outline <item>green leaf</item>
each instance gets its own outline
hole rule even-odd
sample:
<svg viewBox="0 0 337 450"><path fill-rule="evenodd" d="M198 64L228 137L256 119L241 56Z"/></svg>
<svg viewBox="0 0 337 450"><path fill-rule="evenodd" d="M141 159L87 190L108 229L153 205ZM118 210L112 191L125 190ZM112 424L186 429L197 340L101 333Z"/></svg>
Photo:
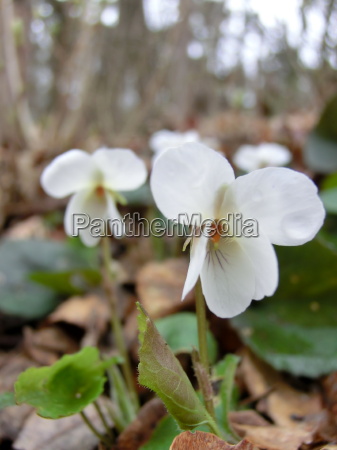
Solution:
<svg viewBox="0 0 337 450"><path fill-rule="evenodd" d="M240 359L237 355L228 354L225 358L216 365L214 369L214 374L216 377L220 377L221 381L219 393L221 402L221 425L225 432L228 437L232 438L236 441L240 441L240 437L235 433L230 424L229 419L229 412L233 410L233 400L235 384L234 383L236 370Z"/></svg>
<svg viewBox="0 0 337 450"><path fill-rule="evenodd" d="M337 187L325 190L320 193L320 197L323 203L325 208L328 213L337 214Z"/></svg>
<svg viewBox="0 0 337 450"><path fill-rule="evenodd" d="M191 430L203 424L207 424L214 430L216 426L214 422L200 401L181 365L159 333L151 319L146 314L139 302L137 305L140 313L138 319L140 347L139 354L140 362L138 367L139 371L139 383L154 391L162 400L168 410L177 422L181 429L186 430Z"/></svg>
<svg viewBox="0 0 337 450"><path fill-rule="evenodd" d="M101 277L99 270L89 269L74 269L69 271L59 272L53 272L37 271L29 274L29 279L35 282L50 288L61 294L68 295L78 295L86 291L91 286L99 284Z"/></svg>
<svg viewBox="0 0 337 450"><path fill-rule="evenodd" d="M327 138L337 141L337 125L336 121L337 113L337 95L335 94L327 103L324 108L318 123L316 127L317 132L321 135Z"/></svg>
<svg viewBox="0 0 337 450"><path fill-rule="evenodd" d="M5 392L0 394L0 410L5 408L9 406L13 406L16 405L16 404L13 392Z"/></svg>
<svg viewBox="0 0 337 450"><path fill-rule="evenodd" d="M181 433L181 432L172 416L168 415L163 417L157 426L148 442L139 449L141 450L158 450L169 449L175 437Z"/></svg>
<svg viewBox="0 0 337 450"><path fill-rule="evenodd" d="M145 183L139 188L135 190L131 191L124 191L119 193L125 198L127 204L131 205L140 206L138 205L146 206L150 206L154 204L154 202L152 194L150 187L148 183Z"/></svg>
<svg viewBox="0 0 337 450"><path fill-rule="evenodd" d="M337 311L336 306L337 274L337 255L336 251L326 246L323 240L317 239L300 247L281 247L277 248L280 270L280 280L279 287L273 298L267 298L260 302L254 304L244 313L232 320L232 324L236 327L245 343L258 355L279 370L286 370L295 375L315 377L337 370Z"/></svg>
<svg viewBox="0 0 337 450"><path fill-rule="evenodd" d="M68 294L87 286L90 281L97 282L98 258L97 249L87 249L74 243L77 239L73 239L69 242L53 242L41 240L31 240L23 241L3 240L0 244L0 280L1 286L0 309L3 313L11 314L30 319L43 317L54 309L59 303L59 292ZM68 278L66 283L64 277L65 272ZM32 281L33 278L41 284Z"/></svg>
<svg viewBox="0 0 337 450"><path fill-rule="evenodd" d="M175 354L184 353L191 353L193 348L198 348L198 336L197 319L195 314L190 312L182 312L156 320L155 324L159 332ZM207 334L207 341L209 357L211 364L215 362L218 352L217 343L212 333L208 331Z"/></svg>
<svg viewBox="0 0 337 450"><path fill-rule="evenodd" d="M326 176L321 185L321 189L324 190L330 189L333 188L337 188L337 173L333 173L333 174Z"/></svg>
<svg viewBox="0 0 337 450"><path fill-rule="evenodd" d="M304 157L305 161L309 168L321 173L329 173L337 171L337 124L336 120L337 114L337 95L334 95L326 105L322 113L319 121L316 127L309 136L305 150Z"/></svg>
<svg viewBox="0 0 337 450"><path fill-rule="evenodd" d="M95 400L102 394L106 378L104 374L106 368L120 360L116 357L105 361L100 361L98 349L91 347L86 347L79 352L71 355L64 356L58 361L50 367L31 368L20 374L14 386L16 402L19 404L26 403L37 408L37 413L42 417L54 419L67 416L81 412L84 408Z"/></svg>
<svg viewBox="0 0 337 450"><path fill-rule="evenodd" d="M324 137L314 130L310 134L307 141L304 154L304 160L307 166L311 169L317 172L326 174L334 172L337 170L337 141Z"/></svg>

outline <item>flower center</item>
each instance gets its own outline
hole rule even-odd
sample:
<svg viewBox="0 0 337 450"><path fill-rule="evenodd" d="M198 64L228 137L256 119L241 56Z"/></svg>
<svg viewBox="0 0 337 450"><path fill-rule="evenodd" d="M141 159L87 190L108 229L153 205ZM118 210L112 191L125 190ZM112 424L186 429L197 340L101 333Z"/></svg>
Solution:
<svg viewBox="0 0 337 450"><path fill-rule="evenodd" d="M222 236L223 238L224 234L224 228L222 223L220 222L214 222L214 223L210 225L209 234L210 232L210 237L211 241L215 244L218 244Z"/></svg>
<svg viewBox="0 0 337 450"><path fill-rule="evenodd" d="M98 197L103 197L105 194L105 189L103 188L104 187L100 185L96 187L95 192Z"/></svg>

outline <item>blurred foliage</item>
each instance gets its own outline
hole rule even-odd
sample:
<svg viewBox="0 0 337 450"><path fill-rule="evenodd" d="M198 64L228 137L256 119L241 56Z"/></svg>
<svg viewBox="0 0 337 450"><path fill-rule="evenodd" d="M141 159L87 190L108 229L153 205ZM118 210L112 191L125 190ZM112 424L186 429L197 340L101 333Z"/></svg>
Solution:
<svg viewBox="0 0 337 450"><path fill-rule="evenodd" d="M324 241L319 239L298 247L277 247L280 271L280 281L278 289L273 297L253 305L244 313L231 321L240 334L245 343L249 346L262 358L278 369L288 371L295 375L314 377L337 370L337 342L335 338L337 329L336 293L337 285L337 248L331 249L325 245L328 239L326 235Z"/></svg>
<svg viewBox="0 0 337 450"><path fill-rule="evenodd" d="M335 173L327 177L322 181L320 196L327 212L331 214L337 214L337 173ZM337 141L336 144L337 147Z"/></svg>
<svg viewBox="0 0 337 450"><path fill-rule="evenodd" d="M70 295L85 292L89 287L98 283L101 278L99 270L97 249L86 248L77 240L73 239L65 242L34 240L3 240L0 244L0 266L1 288L0 310L5 313L30 319L43 317L54 309L60 301L60 294Z"/></svg>
<svg viewBox="0 0 337 450"><path fill-rule="evenodd" d="M178 426L176 422L171 415L167 415L162 419L157 426L148 442L139 449L142 450L161 450L164 448L170 448L173 440L181 431Z"/></svg>
<svg viewBox="0 0 337 450"><path fill-rule="evenodd" d="M337 115L337 95L334 95L326 105L322 113L318 123L314 130L309 135L304 155L306 164L313 170L320 173L331 173L337 171L337 123L336 119ZM328 196L327 201L328 208L330 208L331 200L331 195Z"/></svg>
<svg viewBox="0 0 337 450"><path fill-rule="evenodd" d="M155 324L159 332L171 349L175 354L184 353L192 353L193 348L199 348L198 339L197 316L193 313L187 312L183 312L168 316L164 318L155 320ZM216 340L210 331L207 332L207 340L209 360L211 364L215 363L218 351Z"/></svg>
<svg viewBox="0 0 337 450"><path fill-rule="evenodd" d="M14 393L10 392L4 392L0 394L0 410L9 406L13 406L16 404L15 401Z"/></svg>

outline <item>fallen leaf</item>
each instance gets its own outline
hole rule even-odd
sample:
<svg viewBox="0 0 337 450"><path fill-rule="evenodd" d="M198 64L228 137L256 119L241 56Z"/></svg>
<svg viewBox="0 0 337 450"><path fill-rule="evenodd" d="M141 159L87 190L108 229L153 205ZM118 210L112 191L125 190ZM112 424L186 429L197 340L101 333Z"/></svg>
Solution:
<svg viewBox="0 0 337 450"><path fill-rule="evenodd" d="M289 428L271 425L267 426L260 426L242 425L236 424L235 429L239 432L243 432L244 438L251 442L255 445L264 449L273 450L297 450L303 444L310 444L312 441L312 432L301 428Z"/></svg>
<svg viewBox="0 0 337 450"><path fill-rule="evenodd" d="M184 258L167 259L163 262L152 262L147 264L137 273L136 282L137 293L143 306L148 312L152 320L179 311L193 300L193 294L190 292L183 303L181 301L182 292L186 277L188 266L188 261Z"/></svg>
<svg viewBox="0 0 337 450"><path fill-rule="evenodd" d="M24 337L23 346L26 352L33 360L42 365L50 365L57 361L62 354L73 353L78 350L78 346L73 339L72 339L61 329L55 326L41 329L39 330L34 330L29 327L24 327Z"/></svg>
<svg viewBox="0 0 337 450"><path fill-rule="evenodd" d="M167 413L166 409L161 400L157 398L154 398L146 403L140 410L136 418L119 436L115 450L131 450L138 449L140 446L148 441L156 425Z"/></svg>
<svg viewBox="0 0 337 450"><path fill-rule="evenodd" d="M169 450L199 450L203 449L212 450L254 450L257 448L255 446L246 440L242 441L236 445L231 445L221 439L213 434L205 432L198 431L194 432L186 431L177 436L174 440Z"/></svg>
<svg viewBox="0 0 337 450"><path fill-rule="evenodd" d="M277 425L285 427L298 427L300 422L304 422L306 417L315 415L322 411L322 401L321 396L317 393L306 393L295 389L284 382L282 376L272 368L254 356L249 352L245 352L242 361L240 368L242 376L250 394L255 398L264 398L258 405L257 409L267 414Z"/></svg>
<svg viewBox="0 0 337 450"><path fill-rule="evenodd" d="M22 430L13 445L13 449L18 450L65 450L63 449L72 450L93 450L98 443L98 438L92 433L84 422L79 414L74 415L56 420L45 419L32 412L26 421ZM104 429L95 409L93 405L89 405L85 410L87 416L101 433L104 433ZM111 426L108 417L105 417Z"/></svg>
<svg viewBox="0 0 337 450"><path fill-rule="evenodd" d="M337 442L337 372L334 372L329 375L323 378L322 382L323 394L324 401L326 408L317 419L320 422L318 428L318 435L324 440L330 442Z"/></svg>
<svg viewBox="0 0 337 450"><path fill-rule="evenodd" d="M35 364L25 356L15 352L0 355L0 392L9 391L13 391L13 385L20 373ZM22 428L24 422L29 414L30 414L33 408L28 405L23 405L21 406L10 406L0 411L0 440L5 438L7 439L14 440Z"/></svg>
<svg viewBox="0 0 337 450"><path fill-rule="evenodd" d="M331 417L334 421L337 427L337 372L334 372L324 378L322 383L325 395L325 397L328 409L331 414Z"/></svg>
<svg viewBox="0 0 337 450"><path fill-rule="evenodd" d="M29 239L33 238L38 239L45 239L50 237L50 233L45 225L41 216L35 216L28 217L28 219L22 220L16 224L9 228L9 230L5 233L5 237L12 239Z"/></svg>
<svg viewBox="0 0 337 450"><path fill-rule="evenodd" d="M59 306L47 319L49 323L57 323L62 322L69 323L85 330L86 334L81 342L83 347L83 339L86 345L92 345L96 345L99 339L105 331L110 317L110 309L106 301L95 295L89 295L84 297L76 296L71 298Z"/></svg>
<svg viewBox="0 0 337 450"><path fill-rule="evenodd" d="M240 411L233 411L229 412L229 420L234 428L236 424L240 425L265 426L267 426L271 424L254 410L253 410L244 410Z"/></svg>

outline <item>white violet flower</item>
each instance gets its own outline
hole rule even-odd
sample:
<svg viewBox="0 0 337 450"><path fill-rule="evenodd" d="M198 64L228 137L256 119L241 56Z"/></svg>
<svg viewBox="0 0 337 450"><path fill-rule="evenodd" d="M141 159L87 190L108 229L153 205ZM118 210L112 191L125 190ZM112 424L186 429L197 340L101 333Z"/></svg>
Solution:
<svg viewBox="0 0 337 450"><path fill-rule="evenodd" d="M90 227L76 227L75 216L82 214L89 218L91 222L95 219L109 222L115 219L121 223L121 218L115 203L122 198L117 192L134 190L142 185L147 177L147 171L144 162L129 149L118 149L100 148L92 154L76 149L69 150L55 158L44 170L41 176L41 184L46 193L55 198L62 198L73 194L67 206L64 219L65 232L70 236L79 235L83 243L88 246L95 246L99 241L99 236L94 236Z"/></svg>
<svg viewBox="0 0 337 450"><path fill-rule="evenodd" d="M241 146L236 152L233 157L234 164L240 169L246 172L250 172L254 170L266 167L285 166L292 160L292 153L285 147L276 143L262 143L257 146L246 145Z"/></svg>
<svg viewBox="0 0 337 450"><path fill-rule="evenodd" d="M323 206L317 194L317 187L306 175L287 168L263 168L235 179L233 170L226 158L213 150L199 143L190 143L163 153L157 160L152 171L151 186L154 198L160 211L168 218L183 224L191 224L191 217L197 217L195 230L204 231L192 237L189 267L181 299L193 288L200 275L203 293L208 306L213 313L220 317L232 317L244 311L253 299L259 300L274 293L278 284L278 264L276 255L272 244L293 246L303 244L313 238L323 224L325 213ZM242 226L245 221L256 224L258 233L246 236ZM225 230L224 221L231 217L239 217L241 228L233 233L236 223L229 221L229 226ZM211 224L206 232L205 220L211 220Z"/></svg>
<svg viewBox="0 0 337 450"><path fill-rule="evenodd" d="M154 161L164 151L169 148L176 147L188 142L196 142L200 141L199 133L195 130L189 130L185 132L180 132L163 129L156 132L150 137L149 144L154 153Z"/></svg>

